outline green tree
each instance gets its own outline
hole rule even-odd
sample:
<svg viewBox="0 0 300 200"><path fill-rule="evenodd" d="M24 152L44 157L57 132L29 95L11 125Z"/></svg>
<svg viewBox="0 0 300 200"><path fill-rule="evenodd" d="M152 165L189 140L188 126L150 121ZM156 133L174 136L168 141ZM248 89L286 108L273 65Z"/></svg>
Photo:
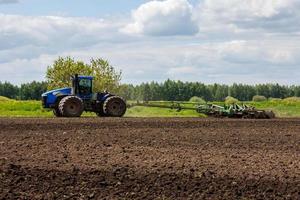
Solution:
<svg viewBox="0 0 300 200"><path fill-rule="evenodd" d="M239 100L233 97L229 96L227 98L226 96L225 103L225 104L229 105L230 104L234 104L239 103Z"/></svg>
<svg viewBox="0 0 300 200"><path fill-rule="evenodd" d="M107 90L111 92L118 92L120 88L121 74L121 72L116 71L114 67L110 65L108 61L103 59L92 59L90 65L87 65L92 71L91 75L95 77L94 84L94 88L96 91L100 91Z"/></svg>
<svg viewBox="0 0 300 200"><path fill-rule="evenodd" d="M144 84L141 85L143 85L142 89L143 87L142 92L143 90L143 100L146 101L150 101L151 99L151 92L150 87L148 83Z"/></svg>
<svg viewBox="0 0 300 200"><path fill-rule="evenodd" d="M162 90L163 92L161 85L156 82L151 82L150 87L150 88L152 95L152 99L150 99L156 101L163 100L163 94Z"/></svg>
<svg viewBox="0 0 300 200"><path fill-rule="evenodd" d="M270 85L268 84L260 84L256 85L256 93L257 95L261 95L267 97L267 98L271 97L275 97L276 96L272 96L270 89Z"/></svg>
<svg viewBox="0 0 300 200"><path fill-rule="evenodd" d="M118 92L120 84L121 76L121 72L117 72L109 63L108 61L101 59L92 59L90 64L87 64L81 61L76 61L70 57L63 58L59 57L56 61L54 61L53 65L48 67L46 74L46 78L48 83L48 89L52 89L65 87L69 87L71 84L71 77L75 74L94 76L94 91L102 91L106 89L112 92Z"/></svg>
<svg viewBox="0 0 300 200"><path fill-rule="evenodd" d="M200 97L195 96L191 98L190 98L189 102L197 103L201 104L205 104L207 102Z"/></svg>
<svg viewBox="0 0 300 200"><path fill-rule="evenodd" d="M21 85L20 90L20 96L21 100L39 100L41 98L41 94L45 92L47 89L47 83L45 82L40 82L32 81L34 82L23 84Z"/></svg>
<svg viewBox="0 0 300 200"><path fill-rule="evenodd" d="M225 99L228 95L228 90L229 90L228 86L224 85L216 85L215 87L217 88L215 92L215 99L213 100L218 101L224 101Z"/></svg>
<svg viewBox="0 0 300 200"><path fill-rule="evenodd" d="M138 98L135 98L134 93L135 89L133 85L129 84L122 84L121 86L120 84L119 91L117 94L127 100L135 100Z"/></svg>
<svg viewBox="0 0 300 200"><path fill-rule="evenodd" d="M293 94L289 96L293 96L300 97L300 86L292 86L291 90L293 90L289 93Z"/></svg>
<svg viewBox="0 0 300 200"><path fill-rule="evenodd" d="M5 83L0 82L0 96L9 97L7 98L16 99L19 97L19 92L20 88L19 87L12 84L8 82L3 82Z"/></svg>
<svg viewBox="0 0 300 200"><path fill-rule="evenodd" d="M264 96L258 95L254 95L256 96L253 96L252 101L256 102L260 102L265 101L268 99Z"/></svg>

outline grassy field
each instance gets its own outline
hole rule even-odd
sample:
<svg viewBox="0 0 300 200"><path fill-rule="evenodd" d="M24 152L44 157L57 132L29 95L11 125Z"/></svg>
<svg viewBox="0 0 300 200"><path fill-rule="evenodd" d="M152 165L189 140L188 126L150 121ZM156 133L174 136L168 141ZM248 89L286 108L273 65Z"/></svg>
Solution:
<svg viewBox="0 0 300 200"><path fill-rule="evenodd" d="M248 102L249 104L259 109L264 109L273 110L275 113L277 117L291 117L289 118L296 117L300 117L300 101L294 101L296 102L290 101L281 100L279 101L274 101L256 102Z"/></svg>
<svg viewBox="0 0 300 200"><path fill-rule="evenodd" d="M53 115L51 110L42 109L40 101L18 101L10 100L8 101L0 101L0 117L52 117ZM170 109L154 108L138 107L129 108L126 114L126 117L206 117L203 115L190 110L186 110L179 112L175 110ZM83 116L96 116L95 114L91 113L84 113Z"/></svg>
<svg viewBox="0 0 300 200"><path fill-rule="evenodd" d="M0 117L53 117L52 111L48 110L42 109L40 101L21 101L11 100L4 98L0 97ZM205 115L200 114L192 110L184 110L179 112L173 109L157 108L138 107L134 107L127 110L126 117L205 117ZM257 107L259 109L265 109L274 111L278 117L300 117L300 100L291 101L283 100L270 100L272 101L256 102L247 102L247 104ZM185 107L193 107L193 105L186 102L182 104ZM84 116L95 116L95 114L91 113L84 113ZM168 102L152 102L150 103L165 104L171 104ZM218 104L222 104L220 101Z"/></svg>

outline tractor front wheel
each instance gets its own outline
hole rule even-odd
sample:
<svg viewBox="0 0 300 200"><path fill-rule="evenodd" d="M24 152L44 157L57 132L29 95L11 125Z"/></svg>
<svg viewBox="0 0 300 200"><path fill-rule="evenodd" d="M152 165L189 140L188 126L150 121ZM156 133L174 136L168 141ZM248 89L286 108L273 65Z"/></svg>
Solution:
<svg viewBox="0 0 300 200"><path fill-rule="evenodd" d="M108 98L107 98L104 103L103 106L103 112L105 116L112 117L122 117L126 112L126 104L124 100L120 97L116 96L112 96Z"/></svg>
<svg viewBox="0 0 300 200"><path fill-rule="evenodd" d="M60 102L58 108L59 106L59 111L63 117L80 117L84 110L83 102L79 97L75 96L66 96L68 97L64 97Z"/></svg>
<svg viewBox="0 0 300 200"><path fill-rule="evenodd" d="M62 117L62 115L59 110L58 108L54 108L53 110L53 114L57 117Z"/></svg>

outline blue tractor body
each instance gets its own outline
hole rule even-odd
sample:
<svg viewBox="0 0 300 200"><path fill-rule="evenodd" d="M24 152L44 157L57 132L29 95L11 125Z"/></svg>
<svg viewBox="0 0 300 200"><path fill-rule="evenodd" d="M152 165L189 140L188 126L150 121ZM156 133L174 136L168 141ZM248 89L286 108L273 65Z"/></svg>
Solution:
<svg viewBox="0 0 300 200"><path fill-rule="evenodd" d="M72 87L63 88L54 90L48 91L42 94L42 104L44 108L48 108L53 109L53 113L58 117L80 117L83 111L95 112L98 116L109 117L121 117L125 114L126 110L126 103L122 98L107 92L92 93L93 83L93 77L89 76L81 76L75 75L72 79Z"/></svg>
<svg viewBox="0 0 300 200"><path fill-rule="evenodd" d="M72 93L72 88L60 88L62 89L58 89L52 90L42 94L43 103L43 107L46 108L53 108L57 102L58 97L62 95L65 96L71 95Z"/></svg>

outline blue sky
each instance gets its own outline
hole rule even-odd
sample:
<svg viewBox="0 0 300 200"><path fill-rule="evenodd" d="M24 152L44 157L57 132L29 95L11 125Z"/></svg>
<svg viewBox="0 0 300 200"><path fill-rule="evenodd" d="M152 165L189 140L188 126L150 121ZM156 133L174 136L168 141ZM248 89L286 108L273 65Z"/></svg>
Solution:
<svg viewBox="0 0 300 200"><path fill-rule="evenodd" d="M20 0L20 3L14 3L2 5L0 8L0 12L8 14L34 15L53 15L62 14L70 16L78 16L87 17L85 16L94 17L103 17L107 15L113 15L122 13L127 14L133 9L138 6L148 1L142 0Z"/></svg>
<svg viewBox="0 0 300 200"><path fill-rule="evenodd" d="M34 80L44 80L45 72L48 66L59 56L68 56L88 62L92 58L102 57L109 60L117 69L123 71L123 82L136 84L147 81L162 81L168 78L186 81L200 81L206 83L226 83L230 84L234 82L253 84L257 83L276 82L283 84L298 84L300 73L300 2L296 0L248 0L163 0L159 1L131 0L6 0L0 0L0 81L8 81L18 84Z"/></svg>
<svg viewBox="0 0 300 200"><path fill-rule="evenodd" d="M132 10L145 3L150 1L148 0L20 0L19 3L15 3L3 4L0 8L1 13L11 14L30 15L65 15L70 16L93 17L103 17L124 14L124 15L128 14L129 15ZM192 5L196 5L198 2L198 0L188 0Z"/></svg>

